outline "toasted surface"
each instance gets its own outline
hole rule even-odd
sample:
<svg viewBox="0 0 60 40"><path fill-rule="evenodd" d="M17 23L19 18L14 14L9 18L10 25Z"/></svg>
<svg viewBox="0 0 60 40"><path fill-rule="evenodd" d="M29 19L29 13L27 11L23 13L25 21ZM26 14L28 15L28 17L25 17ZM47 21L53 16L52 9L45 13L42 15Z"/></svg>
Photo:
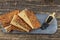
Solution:
<svg viewBox="0 0 60 40"><path fill-rule="evenodd" d="M19 16L15 15L14 16L10 24L14 25L14 26L22 29L27 32L29 32L31 30L30 26L23 21Z"/></svg>
<svg viewBox="0 0 60 40"><path fill-rule="evenodd" d="M16 28L14 26L9 27L10 26L10 23L14 15L19 13L19 10L16 10L0 15L0 22L3 26L5 28L5 27L9 27L9 28L8 28L9 30L6 31L11 31L11 30L15 30ZM7 28L6 28L7 29Z"/></svg>
<svg viewBox="0 0 60 40"><path fill-rule="evenodd" d="M33 11L25 9L26 10L22 10L18 15L20 17L33 29L39 28L41 26L35 15Z"/></svg>
<svg viewBox="0 0 60 40"><path fill-rule="evenodd" d="M20 31L21 32L25 32L25 31L19 28L14 26L15 25L11 25L11 29L14 30ZM12 29L12 27L13 27L13 28Z"/></svg>
<svg viewBox="0 0 60 40"><path fill-rule="evenodd" d="M0 15L0 22L2 23L3 27L5 27L9 25L10 25L10 21L12 20L14 14L20 13L19 12L19 10L15 10L11 12L10 12Z"/></svg>
<svg viewBox="0 0 60 40"><path fill-rule="evenodd" d="M14 30L20 31L21 32L25 32L25 31L16 27L12 25L8 25L10 26L6 26L4 29L7 31L5 32L10 32Z"/></svg>

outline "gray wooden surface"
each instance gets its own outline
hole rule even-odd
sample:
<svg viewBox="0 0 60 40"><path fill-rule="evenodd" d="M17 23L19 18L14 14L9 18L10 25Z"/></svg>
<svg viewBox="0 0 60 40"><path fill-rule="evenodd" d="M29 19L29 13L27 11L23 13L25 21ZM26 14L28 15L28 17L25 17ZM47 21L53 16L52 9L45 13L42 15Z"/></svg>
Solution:
<svg viewBox="0 0 60 40"><path fill-rule="evenodd" d="M58 29L56 33L52 35L35 35L21 34L6 34L0 31L0 40L60 40L60 0L53 0L53 2L42 0L0 0L0 12L3 13L11 11L16 9L23 10L25 8L29 8L36 12L56 12L56 16L58 23Z"/></svg>

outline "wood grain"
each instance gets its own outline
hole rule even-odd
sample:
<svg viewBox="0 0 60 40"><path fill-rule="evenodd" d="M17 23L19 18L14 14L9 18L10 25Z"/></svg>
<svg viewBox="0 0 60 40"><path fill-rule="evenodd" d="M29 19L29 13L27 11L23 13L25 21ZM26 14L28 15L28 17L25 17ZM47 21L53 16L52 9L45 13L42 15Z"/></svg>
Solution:
<svg viewBox="0 0 60 40"><path fill-rule="evenodd" d="M43 1L45 0L0 0L0 12L3 13L11 11L17 9L21 10L25 8L29 8L33 10L33 11L37 13L44 12L56 12L56 18L58 22L58 29L56 33L52 35L35 35L21 34L6 34L0 31L0 40L60 40L60 0L53 0L53 2L52 3L48 1L48 2Z"/></svg>

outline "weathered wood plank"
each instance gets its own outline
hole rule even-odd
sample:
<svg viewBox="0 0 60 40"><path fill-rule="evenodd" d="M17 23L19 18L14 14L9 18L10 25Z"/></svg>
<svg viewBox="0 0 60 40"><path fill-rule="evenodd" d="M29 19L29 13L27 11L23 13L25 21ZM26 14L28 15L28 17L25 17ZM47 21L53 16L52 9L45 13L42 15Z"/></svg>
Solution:
<svg viewBox="0 0 60 40"><path fill-rule="evenodd" d="M0 31L0 40L60 40L60 0L56 1L58 0L54 0L53 4L52 2L51 4L48 0L48 2L44 2L44 0L0 0L0 12L3 13L11 11L17 9L21 10L25 8L29 8L33 10L33 11L37 13L44 12L46 13L51 12L56 12L56 16L58 23L58 29L56 33L52 35L35 35L21 34L6 34Z"/></svg>
<svg viewBox="0 0 60 40"><path fill-rule="evenodd" d="M38 4L54 4L59 5L60 4L60 0L56 1L58 0L49 1L51 0L0 0L0 2L4 2L9 1L9 2L14 1L25 2Z"/></svg>
<svg viewBox="0 0 60 40"><path fill-rule="evenodd" d="M35 3L35 1L30 2L24 1L20 2L22 1L7 1L5 2L0 2L0 6L1 4L0 8L3 9L21 9L27 8L27 7L37 11L52 11L50 12L56 11L60 11L60 5L44 5L39 2ZM23 7L24 8L22 8L22 7Z"/></svg>
<svg viewBox="0 0 60 40"><path fill-rule="evenodd" d="M0 7L0 9L20 9L29 8L36 11L44 11L49 12L47 11L52 12L57 11L55 12L59 11L58 12L60 11L60 7L56 6L43 6L39 5L41 6L38 6L34 5L36 6L30 5L26 5L18 4L20 5L15 6L17 5L4 5Z"/></svg>
<svg viewBox="0 0 60 40"><path fill-rule="evenodd" d="M20 40L24 39L26 40L29 39L33 40L37 39L35 40L42 39L50 39L48 40L52 39L52 40L56 39L60 39L60 34L59 36L60 30L60 29L57 31L58 33L51 35L29 35L25 34L27 35L15 34L8 34L0 33L0 38L3 39L3 38L5 39L22 39ZM9 38L7 38L7 37L8 37Z"/></svg>

